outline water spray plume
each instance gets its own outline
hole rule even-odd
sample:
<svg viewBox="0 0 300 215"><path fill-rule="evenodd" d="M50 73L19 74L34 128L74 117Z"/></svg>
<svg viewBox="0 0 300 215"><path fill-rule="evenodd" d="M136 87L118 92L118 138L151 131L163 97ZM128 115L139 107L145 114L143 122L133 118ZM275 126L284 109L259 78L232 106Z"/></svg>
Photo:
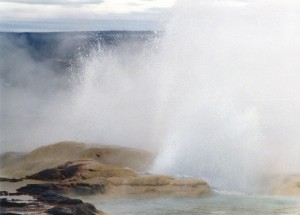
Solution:
<svg viewBox="0 0 300 215"><path fill-rule="evenodd" d="M275 173L299 172L299 135L297 131L300 127L299 108L300 108L299 87L300 79L299 72L300 42L299 3L292 1L279 1L180 1L174 11L174 15L167 27L161 54L163 60L162 79L165 81L161 98L161 121L167 119L161 152L154 170L182 175L205 177L216 187L222 189L252 192L259 188L259 183L263 176Z"/></svg>

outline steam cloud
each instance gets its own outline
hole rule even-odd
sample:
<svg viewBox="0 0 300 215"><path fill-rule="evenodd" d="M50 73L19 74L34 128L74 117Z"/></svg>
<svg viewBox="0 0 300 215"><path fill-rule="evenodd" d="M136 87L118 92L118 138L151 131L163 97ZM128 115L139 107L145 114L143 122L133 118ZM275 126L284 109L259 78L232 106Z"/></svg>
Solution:
<svg viewBox="0 0 300 215"><path fill-rule="evenodd" d="M170 119L168 124L161 155L157 161L157 166L155 170L177 174L204 176L216 187L225 189L252 192L259 188L259 182L264 174L288 172L299 172L299 131L300 126L299 113L300 108L299 89L299 50L300 46L299 33L299 5L293 1L262 1L258 2L242 1L192 1L182 2L177 5L177 10L166 31L163 55L163 60L167 59L164 77L171 79L165 86L168 95L162 107L166 109L165 114Z"/></svg>

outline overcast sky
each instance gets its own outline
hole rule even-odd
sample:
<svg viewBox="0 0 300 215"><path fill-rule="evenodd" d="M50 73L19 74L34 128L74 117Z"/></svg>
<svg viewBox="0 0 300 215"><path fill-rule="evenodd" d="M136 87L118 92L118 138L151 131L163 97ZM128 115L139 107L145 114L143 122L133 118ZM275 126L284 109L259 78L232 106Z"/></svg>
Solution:
<svg viewBox="0 0 300 215"><path fill-rule="evenodd" d="M161 30L160 20L164 20L167 16L170 9L176 0L0 0L0 31L16 31L20 32L27 31L63 31L86 30Z"/></svg>

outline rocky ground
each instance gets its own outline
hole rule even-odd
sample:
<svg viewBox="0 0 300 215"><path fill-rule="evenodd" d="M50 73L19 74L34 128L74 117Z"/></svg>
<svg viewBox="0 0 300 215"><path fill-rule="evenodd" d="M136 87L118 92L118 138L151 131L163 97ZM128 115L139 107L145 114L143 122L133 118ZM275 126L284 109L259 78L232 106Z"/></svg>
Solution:
<svg viewBox="0 0 300 215"><path fill-rule="evenodd" d="M162 175L156 175L148 174L147 171L151 166L155 156L150 153L142 150L118 147L98 146L89 146L83 143L67 142L59 143L39 148L27 154L7 153L0 157L1 176L17 178L18 179L11 179L9 183L17 183L21 178L26 185L17 189L16 193L6 192L5 187L1 187L2 192L0 193L4 198L1 199L1 203L2 213L10 213L18 211L26 211L35 212L39 214L85 214L90 215L103 213L90 204L82 202L77 197L97 195L97 198L120 198L146 196L198 196L210 193L210 187L206 182L200 179L180 179ZM31 196L32 200L20 201L14 198L6 198L9 196ZM39 183L26 183L30 180L34 180Z"/></svg>
<svg viewBox="0 0 300 215"><path fill-rule="evenodd" d="M59 194L58 195L59 191L54 184L29 184L25 186L18 189L16 193L12 193L5 191L1 191L0 206L1 206L0 213L9 215L16 214L41 214L64 215L105 215L102 211L97 210L92 204L82 202L80 199L74 199L63 196Z"/></svg>
<svg viewBox="0 0 300 215"><path fill-rule="evenodd" d="M4 176L19 178L23 178L48 168L53 168L69 161L91 159L100 163L115 166L122 168L129 168L140 172L149 169L154 159L154 155L149 152L142 150L122 147L114 146L88 145L83 143L73 142L62 142L38 148L29 153L20 153L10 152L0 155L0 161L1 175Z"/></svg>

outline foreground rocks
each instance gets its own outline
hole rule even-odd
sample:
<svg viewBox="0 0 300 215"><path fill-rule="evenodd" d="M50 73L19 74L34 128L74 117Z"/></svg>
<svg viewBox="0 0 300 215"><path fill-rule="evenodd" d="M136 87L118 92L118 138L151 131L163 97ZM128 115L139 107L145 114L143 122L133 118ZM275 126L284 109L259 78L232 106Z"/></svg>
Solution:
<svg viewBox="0 0 300 215"><path fill-rule="evenodd" d="M106 146L94 147L88 147L86 144L73 142L63 142L39 148L27 154L7 153L0 157L1 175L10 176L14 179L0 179L4 183L18 183L18 181L23 179L22 183L31 180L37 180L38 183L29 183L25 186L20 187L14 195L32 196L34 200L27 202L17 202L4 198L1 201L1 207L4 208L6 213L11 213L20 207L24 211L33 214L78 214L87 215L104 214L92 205L84 202L76 197L89 196L96 196L97 199L110 198L144 197L149 196L153 197L160 196L198 196L210 193L210 187L206 182L200 179L180 179L162 175L154 175L145 173L152 165L154 157L151 153L141 150L118 147L110 147ZM1 191L0 195L9 196L13 194L6 191Z"/></svg>
<svg viewBox="0 0 300 215"><path fill-rule="evenodd" d="M17 214L21 213L32 214L42 214L65 215L104 215L104 213L98 210L92 205L88 203L85 203L78 199L72 199L58 194L55 186L39 184L30 184L26 186L17 189L18 192L14 195L20 196L26 197L26 195L34 197L32 198L34 199L20 200L13 198L9 200L6 198L0 198L0 207L1 205L0 214ZM3 196L13 196L14 194L8 193Z"/></svg>
<svg viewBox="0 0 300 215"><path fill-rule="evenodd" d="M199 179L177 179L172 177L161 175L151 175L140 172L146 172L151 166L155 156L148 152L142 150L119 147L100 146L98 147L90 147L86 144L73 142L63 142L39 148L27 154L21 154L18 157L16 153L7 154L1 158L2 163L2 174L47 182L51 182L60 189L58 192L66 194L70 193L76 195L100 195L104 198L121 198L131 196L194 196L206 194L210 193L210 188L207 183Z"/></svg>
<svg viewBox="0 0 300 215"><path fill-rule="evenodd" d="M106 165L90 159L91 160L84 160L70 161L54 168L44 170L27 177L31 179L58 182L55 184L63 193L71 193L79 195L83 195L100 194L104 197L113 198L118 197L116 198L131 196L195 196L209 193L210 189L207 183L199 179L177 179L169 176L159 175L148 175L138 174L132 170L109 165Z"/></svg>

